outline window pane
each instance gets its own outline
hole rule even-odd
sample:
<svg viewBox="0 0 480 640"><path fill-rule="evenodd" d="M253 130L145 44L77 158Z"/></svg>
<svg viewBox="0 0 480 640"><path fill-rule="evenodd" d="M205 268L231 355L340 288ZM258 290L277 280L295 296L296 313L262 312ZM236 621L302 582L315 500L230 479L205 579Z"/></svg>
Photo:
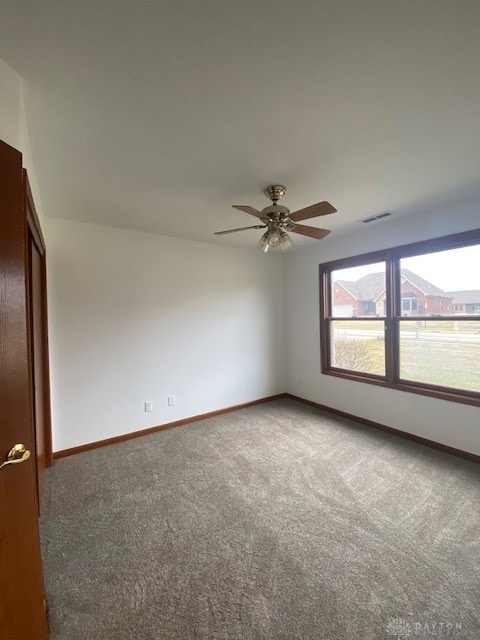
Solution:
<svg viewBox="0 0 480 640"><path fill-rule="evenodd" d="M331 362L332 366L348 370L385 376L385 326L382 320L360 321L347 321L332 321L331 326Z"/></svg>
<svg viewBox="0 0 480 640"><path fill-rule="evenodd" d="M480 319L476 321L400 321L400 377L404 380L408 380L472 391L480 392Z"/></svg>
<svg viewBox="0 0 480 640"><path fill-rule="evenodd" d="M480 316L480 270L478 266L480 262L480 245L466 247L405 258L401 260L402 302L402 316L417 315L427 316L444 315L469 315ZM416 308L411 305L415 302Z"/></svg>
<svg viewBox="0 0 480 640"><path fill-rule="evenodd" d="M332 306L332 317L376 317L385 315L385 261L341 270L332 271L331 276Z"/></svg>

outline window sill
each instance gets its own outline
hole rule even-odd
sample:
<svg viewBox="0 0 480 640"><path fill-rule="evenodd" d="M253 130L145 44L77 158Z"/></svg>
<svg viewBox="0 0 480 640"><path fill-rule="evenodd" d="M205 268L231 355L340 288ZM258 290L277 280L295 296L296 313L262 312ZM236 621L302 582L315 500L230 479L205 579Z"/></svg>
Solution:
<svg viewBox="0 0 480 640"><path fill-rule="evenodd" d="M444 388L404 381L390 382L378 376L346 371L341 369L330 368L322 370L322 374L368 384L374 385L406 392L418 394L443 400L480 407L480 399L479 394L446 389Z"/></svg>

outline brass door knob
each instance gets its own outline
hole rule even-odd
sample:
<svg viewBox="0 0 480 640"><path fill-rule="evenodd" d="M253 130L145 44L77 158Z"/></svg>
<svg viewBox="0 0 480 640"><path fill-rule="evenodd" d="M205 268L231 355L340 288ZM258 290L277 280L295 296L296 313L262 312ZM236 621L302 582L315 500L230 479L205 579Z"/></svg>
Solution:
<svg viewBox="0 0 480 640"><path fill-rule="evenodd" d="M8 465L22 463L30 458L31 452L22 444L16 444L8 453L6 461L0 465L0 469Z"/></svg>

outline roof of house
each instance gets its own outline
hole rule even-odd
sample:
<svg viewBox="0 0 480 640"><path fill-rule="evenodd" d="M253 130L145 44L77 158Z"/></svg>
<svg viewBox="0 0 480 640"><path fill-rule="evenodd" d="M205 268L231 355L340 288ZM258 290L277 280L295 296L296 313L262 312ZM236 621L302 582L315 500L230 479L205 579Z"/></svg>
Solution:
<svg viewBox="0 0 480 640"><path fill-rule="evenodd" d="M356 281L338 280L337 282L347 290L356 300L369 301L375 300L385 289L385 272L376 272L362 277ZM402 276L423 293L426 295L451 298L452 296L429 282L408 269L401 269Z"/></svg>
<svg viewBox="0 0 480 640"><path fill-rule="evenodd" d="M365 276L354 282L342 280L337 281L356 299L358 300L373 301L385 288L385 272L377 272Z"/></svg>
<svg viewBox="0 0 480 640"><path fill-rule="evenodd" d="M448 295L453 298L453 304L471 304L480 303L480 290L461 290L459 291L452 291L448 292Z"/></svg>
<svg viewBox="0 0 480 640"><path fill-rule="evenodd" d="M416 287L426 295L431 295L441 297L445 297L449 298L451 297L448 293L432 284L408 269L402 269L401 272L404 277L412 284Z"/></svg>

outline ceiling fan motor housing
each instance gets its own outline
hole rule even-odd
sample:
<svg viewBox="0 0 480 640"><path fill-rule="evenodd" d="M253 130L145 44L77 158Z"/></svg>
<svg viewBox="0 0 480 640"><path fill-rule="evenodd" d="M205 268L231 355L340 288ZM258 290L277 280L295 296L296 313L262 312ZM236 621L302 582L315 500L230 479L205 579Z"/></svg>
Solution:
<svg viewBox="0 0 480 640"><path fill-rule="evenodd" d="M293 222L289 217L290 212L288 208L275 203L261 210L262 215L262 219L271 231L278 228L284 231L288 231L293 230L295 226Z"/></svg>
<svg viewBox="0 0 480 640"><path fill-rule="evenodd" d="M288 208L284 206L274 204L264 208L261 212L266 219L267 217L273 220L279 220L288 216L290 212Z"/></svg>

